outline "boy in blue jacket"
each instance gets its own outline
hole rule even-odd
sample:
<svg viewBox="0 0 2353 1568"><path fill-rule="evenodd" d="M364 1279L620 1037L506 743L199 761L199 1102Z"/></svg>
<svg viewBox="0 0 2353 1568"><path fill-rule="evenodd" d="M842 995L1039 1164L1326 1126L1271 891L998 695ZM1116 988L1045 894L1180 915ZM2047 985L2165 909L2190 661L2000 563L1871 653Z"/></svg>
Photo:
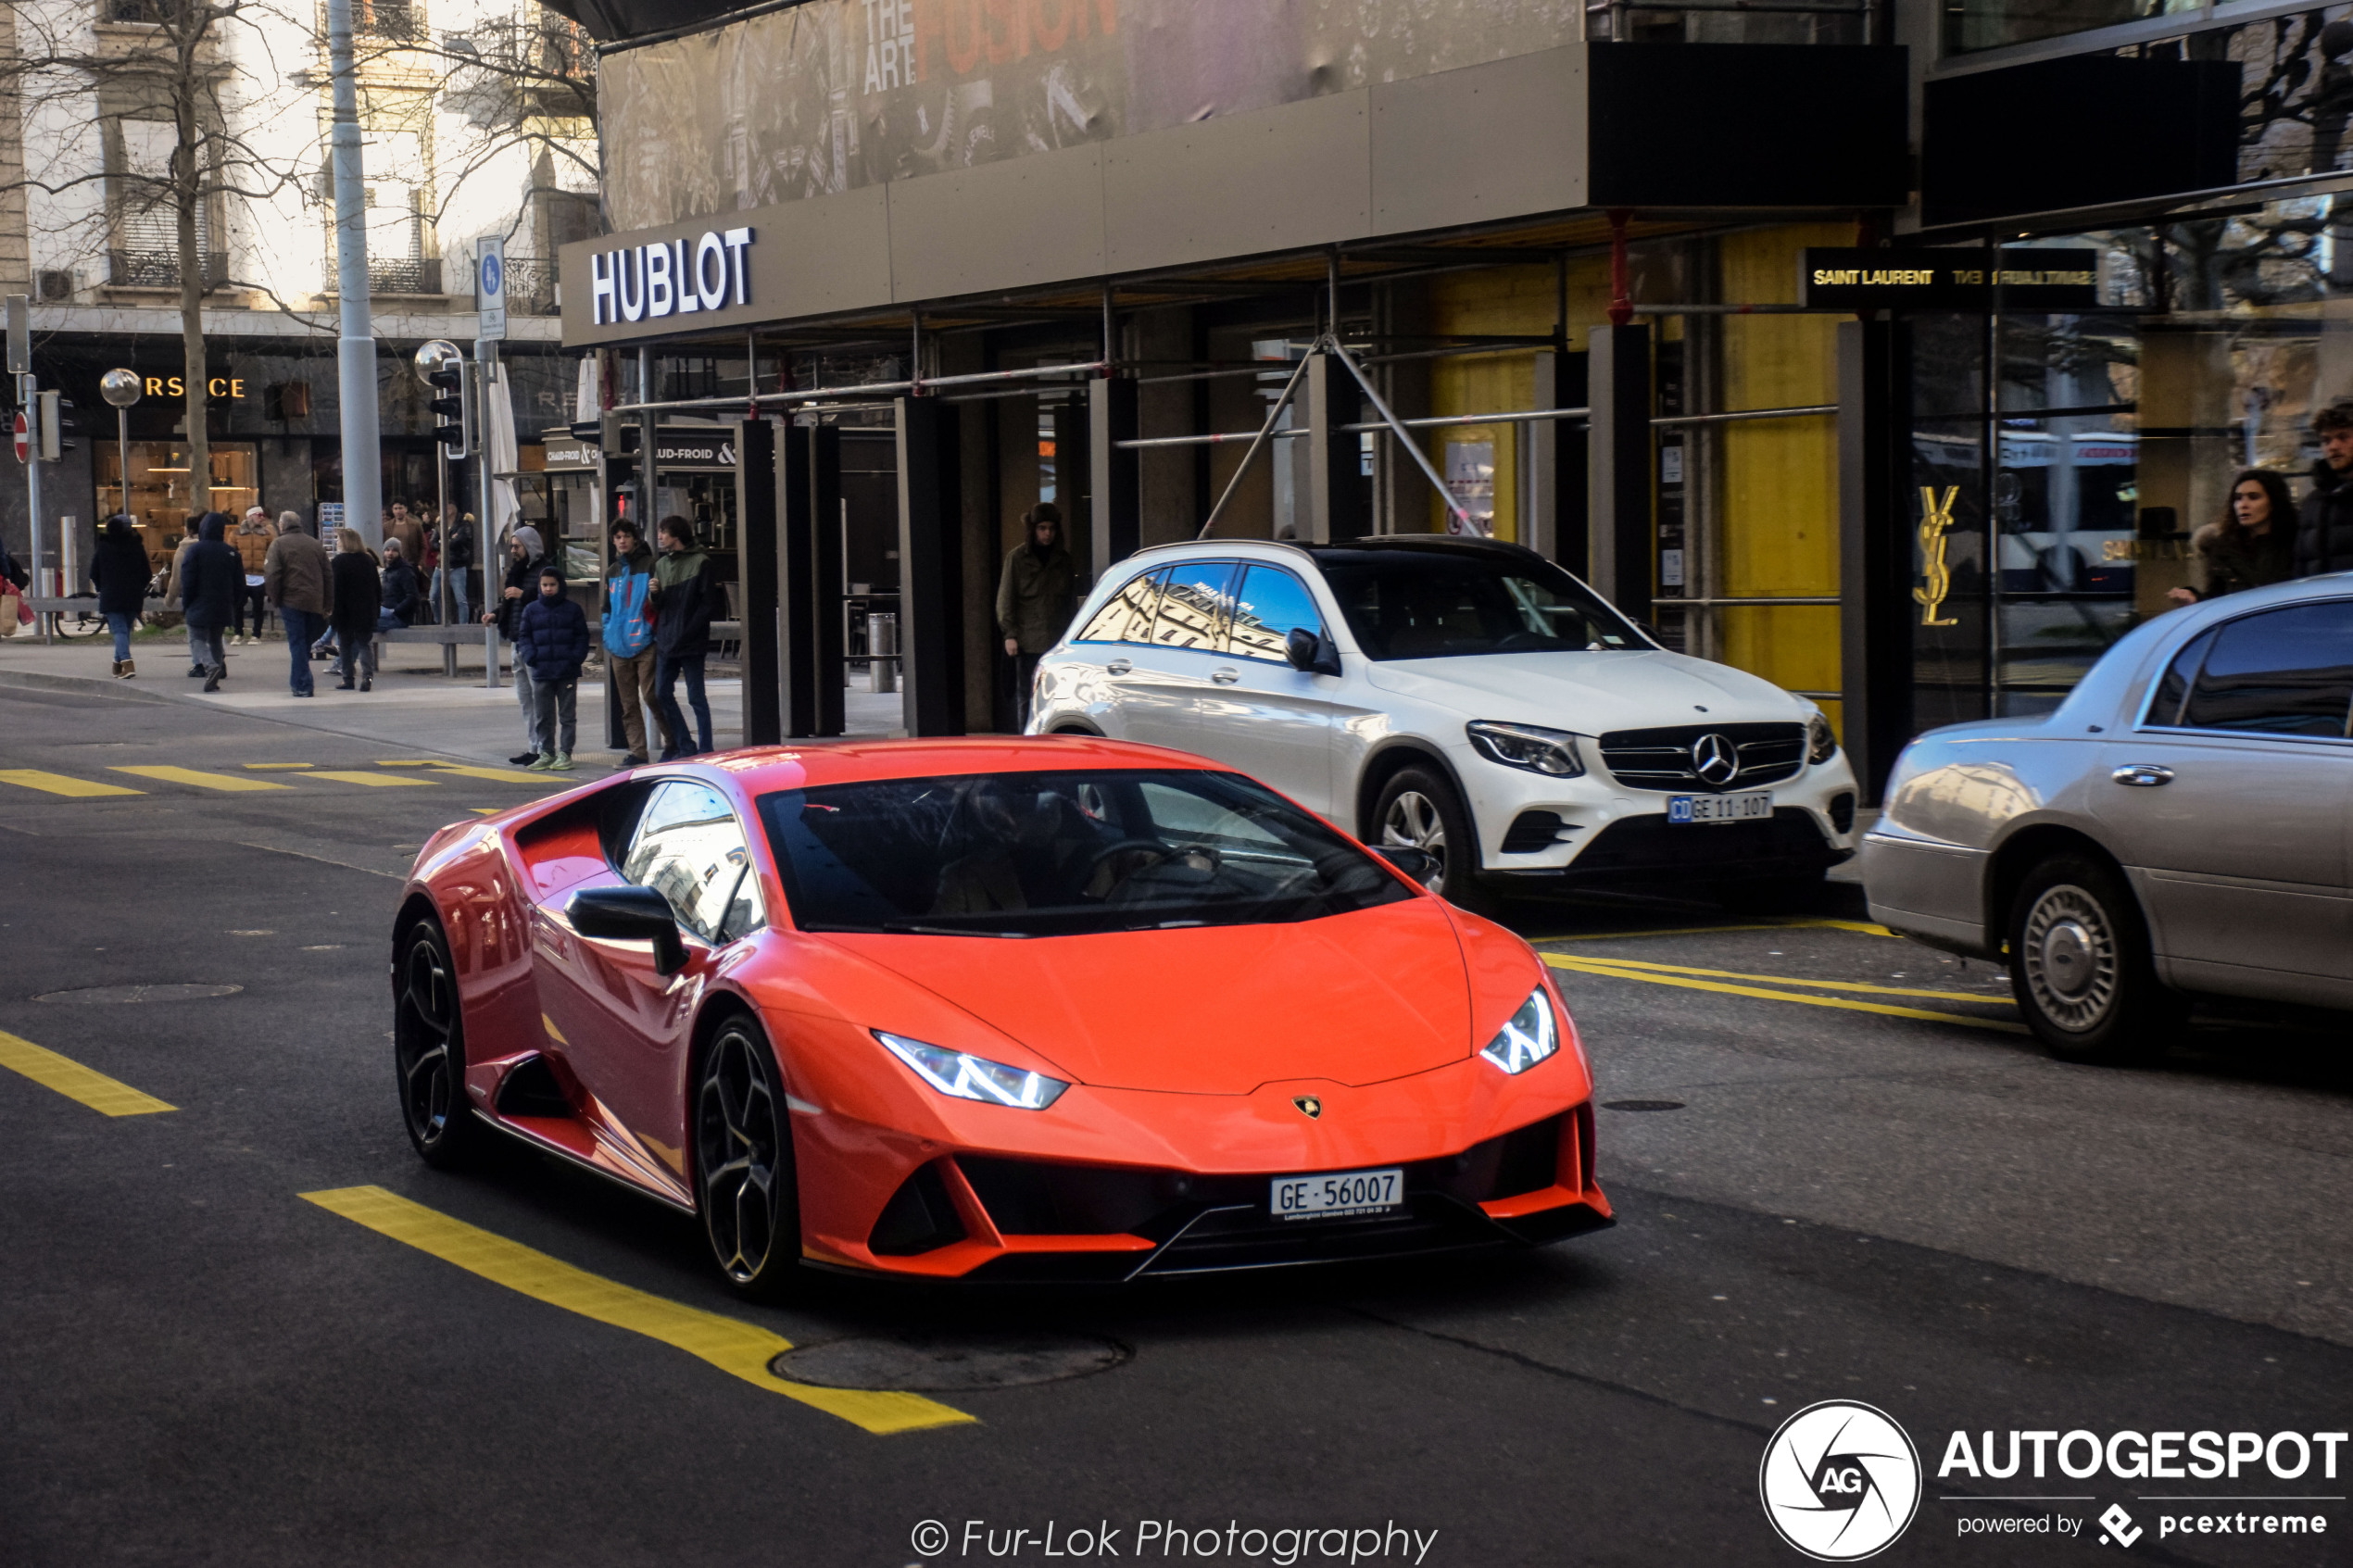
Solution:
<svg viewBox="0 0 2353 1568"><path fill-rule="evenodd" d="M566 596L562 577L554 568L540 572L537 597L523 608L514 644L517 658L530 667L537 730L544 743L555 746L526 765L532 771L573 771L574 764L572 753L576 736L576 696L578 681L591 645L582 608Z"/></svg>

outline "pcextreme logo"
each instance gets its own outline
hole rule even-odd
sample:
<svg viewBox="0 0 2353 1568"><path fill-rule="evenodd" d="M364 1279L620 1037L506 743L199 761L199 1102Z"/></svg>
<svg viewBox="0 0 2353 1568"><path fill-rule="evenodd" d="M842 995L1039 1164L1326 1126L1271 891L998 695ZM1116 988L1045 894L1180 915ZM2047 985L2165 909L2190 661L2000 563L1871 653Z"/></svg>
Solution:
<svg viewBox="0 0 2353 1568"><path fill-rule="evenodd" d="M1768 1520L1784 1541L1806 1556L1821 1562L1844 1562L1869 1558L1894 1542L1911 1524L1921 1499L1922 1467L1917 1450L1904 1429L1882 1411L1856 1401L1829 1400L1811 1405L1788 1418L1768 1440L1759 1472L1760 1497Z"/></svg>

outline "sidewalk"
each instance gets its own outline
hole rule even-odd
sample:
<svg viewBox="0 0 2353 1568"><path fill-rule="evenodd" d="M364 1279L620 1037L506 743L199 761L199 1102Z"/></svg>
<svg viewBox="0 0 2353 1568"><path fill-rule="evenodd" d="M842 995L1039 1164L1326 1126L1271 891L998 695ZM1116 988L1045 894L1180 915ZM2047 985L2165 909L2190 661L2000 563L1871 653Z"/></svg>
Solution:
<svg viewBox="0 0 2353 1568"><path fill-rule="evenodd" d="M111 641L105 636L60 640L45 647L28 632L0 642L0 684L101 694L127 700L187 704L377 742L395 751L500 764L523 748L522 716L510 684L485 689L481 647L459 647L459 673L455 682L444 676L437 645L386 644L372 692L341 691L321 660L311 664L317 696L299 699L288 690L289 655L283 641L228 647L229 679L219 693L204 694L200 681L187 677L188 651L181 636L135 643L136 678L120 682L110 677ZM580 684L578 756L584 767L619 764L622 753L603 746L605 690L600 679ZM901 722L900 697L851 688L845 694L849 736L870 738L890 734ZM741 744L741 680L713 678L707 684L716 746L723 750Z"/></svg>

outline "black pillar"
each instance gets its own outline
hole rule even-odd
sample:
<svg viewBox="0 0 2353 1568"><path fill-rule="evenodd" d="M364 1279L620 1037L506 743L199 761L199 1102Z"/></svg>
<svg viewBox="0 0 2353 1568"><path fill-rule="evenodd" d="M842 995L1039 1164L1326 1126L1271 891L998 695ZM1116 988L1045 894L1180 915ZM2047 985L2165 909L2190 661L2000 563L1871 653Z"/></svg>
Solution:
<svg viewBox="0 0 2353 1568"><path fill-rule="evenodd" d="M783 432L780 492L780 567L782 701L785 734L798 738L815 734L818 674L813 639L814 622L812 585L814 575L815 534L820 529L814 511L811 429L790 424Z"/></svg>
<svg viewBox="0 0 2353 1568"><path fill-rule="evenodd" d="M1087 581L1091 582L1140 546L1140 453L1116 444L1137 438L1139 428L1139 387L1132 379L1104 378L1088 384L1089 511L1087 545L1081 556Z"/></svg>
<svg viewBox="0 0 2353 1568"><path fill-rule="evenodd" d="M1299 403L1307 431L1305 461L1293 469L1304 476L1300 535L1315 543L1355 538L1371 533L1371 495L1369 481L1362 473L1362 434L1341 428L1363 420L1365 409L1361 387L1334 354L1311 353Z"/></svg>
<svg viewBox="0 0 2353 1568"><path fill-rule="evenodd" d="M1624 614L1646 621L1652 613L1653 445L1651 434L1650 332L1648 326L1595 326L1589 334L1588 523L1591 564L1588 580Z"/></svg>
<svg viewBox="0 0 2353 1568"><path fill-rule="evenodd" d="M1841 322L1838 329L1839 459L1842 627L1842 736L1867 805L1878 803L1892 766L1912 730L1912 550L1903 470L1906 442L1896 325L1869 320Z"/></svg>
<svg viewBox="0 0 2353 1568"><path fill-rule="evenodd" d="M958 479L957 409L927 396L897 399L900 495L900 633L903 727L912 737L964 734L962 616L962 518Z"/></svg>
<svg viewBox="0 0 2353 1568"><path fill-rule="evenodd" d="M776 424L764 419L744 420L736 432L736 458L739 594L743 619L743 741L746 746L774 745L784 737L780 695L781 622Z"/></svg>
<svg viewBox="0 0 2353 1568"><path fill-rule="evenodd" d="M1531 519L1523 533L1523 543L1580 576L1591 567L1586 420L1573 419L1534 422L1529 428ZM1587 354L1567 354L1547 350L1536 354L1535 408L1584 407L1587 399Z"/></svg>
<svg viewBox="0 0 2353 1568"><path fill-rule="evenodd" d="M838 736L845 731L844 559L840 429L833 424L805 429L808 455L811 528L810 569L807 591L796 596L796 604L806 606L810 630L807 641L813 692L812 735Z"/></svg>

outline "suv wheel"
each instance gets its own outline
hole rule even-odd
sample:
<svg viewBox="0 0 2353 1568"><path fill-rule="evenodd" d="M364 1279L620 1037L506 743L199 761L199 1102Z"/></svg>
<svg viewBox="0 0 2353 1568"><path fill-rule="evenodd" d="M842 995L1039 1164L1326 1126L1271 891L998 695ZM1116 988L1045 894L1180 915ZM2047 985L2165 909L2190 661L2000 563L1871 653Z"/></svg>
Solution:
<svg viewBox="0 0 2353 1568"><path fill-rule="evenodd" d="M1497 912L1498 899L1478 880L1478 847L1471 817L1451 782L1435 770L1418 765L1402 769L1386 782L1375 804L1373 842L1381 846L1418 847L1437 857L1441 868L1428 884L1433 892L1469 912L1491 916Z"/></svg>
<svg viewBox="0 0 2353 1568"><path fill-rule="evenodd" d="M2166 1044L2168 1016L2178 1022L2182 1010L2177 997L2171 1007L2156 976L2146 928L2136 900L2117 872L2087 855L2067 852L2042 860L2027 876L2013 903L2008 926L2008 963L2015 999L2032 1034L2060 1060L2118 1065L2157 1054Z"/></svg>

